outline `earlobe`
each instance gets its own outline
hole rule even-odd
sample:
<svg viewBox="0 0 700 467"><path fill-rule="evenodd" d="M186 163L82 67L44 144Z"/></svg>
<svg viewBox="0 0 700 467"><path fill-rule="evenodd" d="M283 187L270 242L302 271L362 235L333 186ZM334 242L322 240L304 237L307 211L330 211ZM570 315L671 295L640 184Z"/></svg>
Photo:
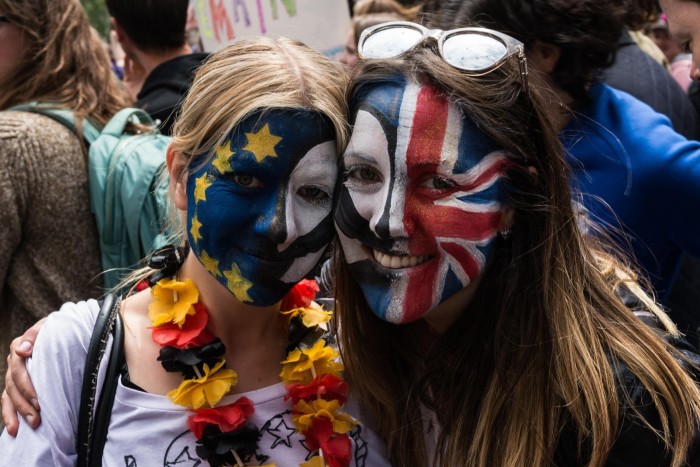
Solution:
<svg viewBox="0 0 700 467"><path fill-rule="evenodd" d="M175 205L178 210L186 211L187 207L187 195L186 191L187 173L187 160L182 154L178 152L169 144L166 154L166 161L170 182L170 194L172 197Z"/></svg>
<svg viewBox="0 0 700 467"><path fill-rule="evenodd" d="M561 50L559 46L549 43L535 40L528 49L527 57L529 62L532 63L533 67L549 75L553 73L557 65L561 54Z"/></svg>

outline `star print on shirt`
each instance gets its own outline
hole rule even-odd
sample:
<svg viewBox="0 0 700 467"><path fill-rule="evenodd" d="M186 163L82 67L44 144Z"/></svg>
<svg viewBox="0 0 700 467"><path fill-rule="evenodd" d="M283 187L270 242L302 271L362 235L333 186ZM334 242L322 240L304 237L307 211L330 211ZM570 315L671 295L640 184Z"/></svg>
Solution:
<svg viewBox="0 0 700 467"><path fill-rule="evenodd" d="M245 133L248 143L243 149L252 153L255 157L258 163L261 163L265 157L277 157L275 146L283 139L280 137L272 134L269 129L269 125L265 124L257 133Z"/></svg>
<svg viewBox="0 0 700 467"><path fill-rule="evenodd" d="M293 446L290 438L294 435L295 431L294 427L290 427L286 422L284 418L280 417L280 418L276 420L272 420L272 422L277 422L268 426L266 431L275 438L275 439L270 448L273 449L280 444L284 444L289 447Z"/></svg>
<svg viewBox="0 0 700 467"><path fill-rule="evenodd" d="M231 269L223 273L225 278L227 279L227 288L234 293L236 299L242 302L252 302L252 298L249 296L248 291L252 286L252 282L243 277L237 264L233 263Z"/></svg>

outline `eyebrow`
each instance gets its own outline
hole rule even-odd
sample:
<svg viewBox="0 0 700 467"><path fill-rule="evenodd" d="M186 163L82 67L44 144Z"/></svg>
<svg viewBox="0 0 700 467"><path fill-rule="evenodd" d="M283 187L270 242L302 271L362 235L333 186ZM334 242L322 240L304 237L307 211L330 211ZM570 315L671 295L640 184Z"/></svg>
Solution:
<svg viewBox="0 0 700 467"><path fill-rule="evenodd" d="M361 161L368 162L366 163L376 164L377 162L376 158L367 155L363 153L355 152L347 152L345 153L344 153L342 158L344 162L344 160L352 158L354 159L358 159Z"/></svg>

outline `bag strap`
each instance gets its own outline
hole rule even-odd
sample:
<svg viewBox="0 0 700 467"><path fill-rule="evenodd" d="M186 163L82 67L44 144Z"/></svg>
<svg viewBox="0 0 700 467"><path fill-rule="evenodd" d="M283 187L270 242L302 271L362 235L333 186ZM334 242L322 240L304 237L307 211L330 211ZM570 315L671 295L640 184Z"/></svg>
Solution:
<svg viewBox="0 0 700 467"><path fill-rule="evenodd" d="M123 338L123 327L119 310L121 300L113 294L108 294L103 300L90 341L84 371L78 422L77 447L78 460L77 465L81 467L100 465L121 367L124 359ZM100 364L106 350L110 332L113 336L112 349L108 362L104 381L99 398L96 406L97 383Z"/></svg>
<svg viewBox="0 0 700 467"><path fill-rule="evenodd" d="M35 102L31 103L12 107L8 110L24 111L38 114L46 116L60 123L75 133L77 133L77 129L74 112L69 109L54 107L49 104ZM82 119L83 133L83 137L89 146L99 137L101 132L86 118Z"/></svg>

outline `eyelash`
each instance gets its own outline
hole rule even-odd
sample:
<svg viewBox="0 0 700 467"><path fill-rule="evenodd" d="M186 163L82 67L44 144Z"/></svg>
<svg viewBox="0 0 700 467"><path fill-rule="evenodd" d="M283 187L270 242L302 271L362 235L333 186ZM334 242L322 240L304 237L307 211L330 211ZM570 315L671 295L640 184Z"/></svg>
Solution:
<svg viewBox="0 0 700 467"><path fill-rule="evenodd" d="M262 182L256 177L246 173L235 173L230 175L230 179L236 184L242 187L247 188L259 188L263 186ZM250 177L250 182L246 184L247 183L242 183L240 179L244 177Z"/></svg>
<svg viewBox="0 0 700 467"><path fill-rule="evenodd" d="M681 49L683 53L692 53L691 47L691 43L690 41L686 41L681 44Z"/></svg>
<svg viewBox="0 0 700 467"><path fill-rule="evenodd" d="M346 180L358 183L365 184L369 184L379 182L381 181L381 177L379 173L373 167L364 165L355 166L345 171L344 176Z"/></svg>
<svg viewBox="0 0 700 467"><path fill-rule="evenodd" d="M453 181L447 178L439 176L433 176L421 182L421 186L427 188L434 190L449 190L455 187L457 184ZM447 186L435 186L436 181L441 184L445 184ZM433 187L428 185L432 183Z"/></svg>
<svg viewBox="0 0 700 467"><path fill-rule="evenodd" d="M314 186L302 186L297 192L303 199L312 204L320 206L325 206L331 201L331 197L329 193L324 189L320 187Z"/></svg>

